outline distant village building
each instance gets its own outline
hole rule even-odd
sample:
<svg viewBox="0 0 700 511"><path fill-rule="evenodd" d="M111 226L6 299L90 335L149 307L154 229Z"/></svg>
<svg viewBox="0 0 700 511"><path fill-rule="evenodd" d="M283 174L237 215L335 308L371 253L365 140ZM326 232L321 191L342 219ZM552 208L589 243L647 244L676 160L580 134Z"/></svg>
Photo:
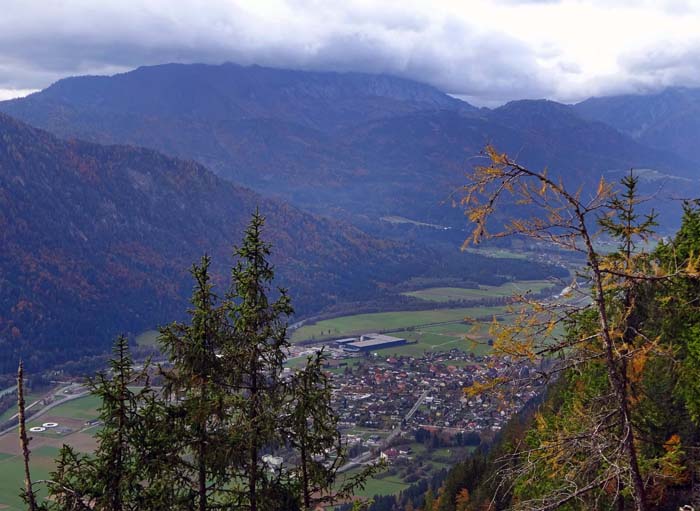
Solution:
<svg viewBox="0 0 700 511"><path fill-rule="evenodd" d="M262 461L266 464L270 472L277 472L281 469L284 459L280 457L267 454L262 457Z"/></svg>
<svg viewBox="0 0 700 511"><path fill-rule="evenodd" d="M392 461L399 457L399 451L394 448L390 448L385 450L380 453L380 458L383 460L388 461Z"/></svg>
<svg viewBox="0 0 700 511"><path fill-rule="evenodd" d="M341 344L344 350L350 352L367 352L375 350L388 348L407 344L407 340L405 339L377 333L368 334L362 335L358 341L357 339L351 340L343 339Z"/></svg>

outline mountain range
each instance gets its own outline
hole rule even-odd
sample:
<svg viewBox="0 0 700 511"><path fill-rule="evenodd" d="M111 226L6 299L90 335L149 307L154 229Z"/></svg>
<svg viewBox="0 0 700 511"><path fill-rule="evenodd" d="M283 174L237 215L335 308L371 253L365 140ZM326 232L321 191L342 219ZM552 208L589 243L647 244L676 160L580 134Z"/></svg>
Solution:
<svg viewBox="0 0 700 511"><path fill-rule="evenodd" d="M275 245L274 260L281 268L280 281L294 289L295 304L302 313L338 294L353 295L393 278L393 271L407 263L406 250L393 243L374 239L350 226L312 216L278 201L265 199L250 190L225 182L194 162L168 158L151 150L62 140L0 114L0 239L3 249L0 254L0 338L19 349L23 340L31 341L33 350L49 357L53 346L66 354L64 338L109 340L98 332L135 331L168 321L184 308L191 284L186 271L204 252L213 256L220 277L231 262L232 245L242 234L251 213L258 208L267 218L266 237ZM91 346L102 350L106 345L92 341Z"/></svg>
<svg viewBox="0 0 700 511"><path fill-rule="evenodd" d="M187 269L204 254L212 255L218 294L225 293L234 244L240 239L253 211L258 210L268 219L263 237L273 245L273 263L278 267L278 284L289 288L299 317L340 302L373 299L389 285L439 269L444 274L468 276L473 281L493 281L499 263L474 254L457 255L449 262L434 250L375 238L342 221L321 218L276 199L269 199L218 177L198 163L168 157L151 149L114 145L108 146L75 140L66 141L0 113L0 334L0 374L15 370L19 355L34 369L50 367L83 355L97 355L108 348L111 337L121 332L136 333L182 317L192 285ZM552 273L545 265L522 265L509 271L513 276L523 278Z"/></svg>
<svg viewBox="0 0 700 511"><path fill-rule="evenodd" d="M587 103L571 106L548 101L515 101L496 109L476 108L429 86L399 78L355 73L304 72L225 64L220 66L168 64L141 68L111 77L70 77L26 98L0 103L0 110L65 138L80 138L96 142L128 144L149 147L178 157L196 160L223 177L267 195L277 196L309 211L345 219L382 235L380 218L396 214L416 221L463 226L463 215L450 206L452 194L462 183L464 170L475 162L486 144L491 143L528 166L547 167L576 186L596 182L605 172L614 178L631 167L655 169L654 178L669 176L663 187L669 195L688 188L687 179L696 180L695 165L687 151L673 152L677 144L649 144L607 119L583 114ZM648 188L656 191L658 181Z"/></svg>
<svg viewBox="0 0 700 511"><path fill-rule="evenodd" d="M0 103L0 137L0 373L12 371L18 355L41 369L106 350L110 337L121 331L136 333L180 316L192 286L186 269L205 252L213 256L219 291L223 293L233 245L240 237L251 213L257 208L268 218L266 237L272 242L280 283L290 288L299 317L339 302L366 300L413 276L460 276L481 283L493 278L546 276L562 271L527 261L505 263L470 254L458 254L456 245L465 235L463 213L451 204L469 166L484 161L478 156L488 142L527 165L548 168L576 187L598 182L602 173L613 179L630 167L643 168L646 189L684 196L697 190L696 158L688 141L700 131L684 113L700 95L694 90L674 90L652 96L600 98L569 106L545 100L512 102L495 109L477 108L427 85L393 77L352 73L303 72L226 64L220 66L172 64L142 68L113 77L70 77L25 98ZM661 129L681 116L687 131Z"/></svg>
<svg viewBox="0 0 700 511"><path fill-rule="evenodd" d="M642 95L627 95L592 98L575 105L576 112L585 118L604 122L646 145L671 151L691 161L700 162L700 153L697 147L697 142L700 131L700 89L675 87L665 89L657 93Z"/></svg>

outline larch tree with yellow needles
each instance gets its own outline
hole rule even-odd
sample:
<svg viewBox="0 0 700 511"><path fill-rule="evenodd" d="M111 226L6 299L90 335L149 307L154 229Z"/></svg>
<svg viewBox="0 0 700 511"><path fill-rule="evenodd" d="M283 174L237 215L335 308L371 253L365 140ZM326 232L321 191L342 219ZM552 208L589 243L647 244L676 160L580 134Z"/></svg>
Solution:
<svg viewBox="0 0 700 511"><path fill-rule="evenodd" d="M635 424L635 409L641 399L639 385L650 356L673 356L659 339L645 332L643 316L639 312L639 298L651 287L684 273L687 269L662 267L640 246L651 238L655 214L640 215L637 179L632 172L622 179L620 189L602 179L595 188L572 190L545 170L531 170L490 146L486 148L487 163L469 171L460 201L473 228L465 246L488 239L519 236L579 253L585 261L581 285L571 287L569 300L533 300L525 296L519 297L520 310L508 326L493 322L494 351L513 360L546 361L534 377L546 380L563 375L573 384L564 414L538 415L533 431L513 455L519 461L503 460L503 484L517 491L514 508L528 510L599 508L603 502L621 509L649 510L652 506L648 490L663 478L683 477L677 462L681 448L679 443L669 444L662 459L641 459L645 436ZM604 254L596 247L601 235L620 244L613 254ZM553 335L559 324L566 325L566 335Z"/></svg>

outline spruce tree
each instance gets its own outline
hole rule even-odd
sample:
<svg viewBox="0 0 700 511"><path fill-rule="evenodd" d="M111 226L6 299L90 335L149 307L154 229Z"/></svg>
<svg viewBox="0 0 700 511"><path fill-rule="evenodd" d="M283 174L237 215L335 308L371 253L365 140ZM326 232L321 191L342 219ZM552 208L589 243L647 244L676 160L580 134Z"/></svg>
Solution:
<svg viewBox="0 0 700 511"><path fill-rule="evenodd" d="M244 509L253 511L310 509L316 502L331 502L339 496L348 496L379 467L371 467L336 486L337 470L345 462L345 453L337 427L338 419L331 406L331 384L323 368L324 354L309 359L305 368L285 379L284 366L289 346L285 321L293 312L286 289L273 290L274 271L269 261L271 246L262 239L263 216L254 214L241 246L234 251L237 261L231 272L231 286L221 302L213 292L210 274L210 259L206 256L190 270L195 281L188 323L174 323L161 329L160 344L170 363L159 370L165 381L161 391L154 391L147 378L148 366L136 371L124 336L117 340L109 373L101 373L89 381L90 390L101 399L100 418L104 425L97 435L98 449L89 457L64 446L49 484L50 509L65 511L91 509L109 511L179 509L185 510ZM266 455L282 455L289 458L283 466L273 469Z"/></svg>
<svg viewBox="0 0 700 511"><path fill-rule="evenodd" d="M232 425L242 445L239 473L243 480L241 497L247 509L254 511L261 509L276 509L271 495L280 491L278 478L273 478L262 459L263 452L282 445L283 438L279 420L282 414L287 393L287 388L281 376L288 346L286 320L293 312L286 290L278 288L278 297L272 302L269 297L275 273L269 260L271 246L262 239L263 217L256 211L247 229L242 245L233 252L238 260L232 270L232 285L227 297L227 312L231 327L232 342L224 342L221 361L228 367L234 367L238 374L237 393L233 403Z"/></svg>
<svg viewBox="0 0 700 511"><path fill-rule="evenodd" d="M89 509L111 511L158 509L149 504L149 468L153 464L149 457L149 432L147 415L153 414L154 392L146 376L146 368L137 371L130 354L127 339L122 336L116 340L109 373L103 371L86 383L92 393L100 398L99 418L103 425L97 433L98 449L90 456L77 454L71 447L64 446L48 486L51 503L49 507L61 510Z"/></svg>
<svg viewBox="0 0 700 511"><path fill-rule="evenodd" d="M230 449L224 426L226 419L226 387L220 384L226 370L217 356L226 334L226 328L221 308L216 305L217 297L213 294L209 272L210 258L204 255L200 264L192 266L191 273L195 281L189 324L175 323L161 329L159 341L163 352L169 357L170 367L160 371L166 377L162 395L165 403L165 413L163 420L170 423L172 460L178 468L176 480L189 491L182 492L179 499L190 503L189 507L205 511L211 498L219 499L227 484L227 453Z"/></svg>
<svg viewBox="0 0 700 511"><path fill-rule="evenodd" d="M297 491L302 509L309 510L320 504L327 505L340 499L352 497L356 489L363 487L367 480L386 466L380 463L367 466L358 473L341 481L338 477L338 470L347 462L347 452L338 428L339 416L332 406L332 388L330 379L323 366L327 355L321 350L307 358L306 365L292 376L289 385L288 411L283 424L286 432L288 445L297 452L298 460L291 474L296 482Z"/></svg>
<svg viewBox="0 0 700 511"><path fill-rule="evenodd" d="M319 352L313 357L309 357L306 366L295 374L291 381L291 399L289 403L288 438L290 445L298 452L299 460L295 475L300 482L300 491L304 510L312 509L314 493L319 496L319 501L324 501L324 497L330 499L335 473L345 458L338 427L338 418L331 406L331 388L327 377L323 370L324 354Z"/></svg>

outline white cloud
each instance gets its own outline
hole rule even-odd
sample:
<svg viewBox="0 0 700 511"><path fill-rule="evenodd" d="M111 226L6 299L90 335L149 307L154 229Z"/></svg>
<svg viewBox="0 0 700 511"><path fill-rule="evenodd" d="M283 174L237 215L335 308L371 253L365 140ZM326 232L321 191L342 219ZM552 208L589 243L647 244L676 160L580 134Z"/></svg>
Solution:
<svg viewBox="0 0 700 511"><path fill-rule="evenodd" d="M38 91L40 89L4 89L0 88L0 101L12 99L21 98Z"/></svg>
<svg viewBox="0 0 700 511"><path fill-rule="evenodd" d="M254 2L223 0L146 0L66 0L58 3L39 0L4 0L0 28L0 89L34 89L67 75L117 72L142 65L170 62L234 62L306 69L350 70L391 73L428 82L456 95L467 96L477 103L491 104L522 97L546 97L567 101L613 92L627 92L669 85L696 84L692 70L700 53L700 40L689 39L700 22L700 0L482 0L384 1L258 0Z"/></svg>

